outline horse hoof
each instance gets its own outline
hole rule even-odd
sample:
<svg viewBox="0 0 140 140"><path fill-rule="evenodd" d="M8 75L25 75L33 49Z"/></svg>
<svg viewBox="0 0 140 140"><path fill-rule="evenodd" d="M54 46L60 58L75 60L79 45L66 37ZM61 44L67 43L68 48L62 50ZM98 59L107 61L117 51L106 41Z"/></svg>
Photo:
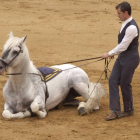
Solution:
<svg viewBox="0 0 140 140"><path fill-rule="evenodd" d="M78 110L78 114L81 116L85 115L86 113L84 107L80 107Z"/></svg>

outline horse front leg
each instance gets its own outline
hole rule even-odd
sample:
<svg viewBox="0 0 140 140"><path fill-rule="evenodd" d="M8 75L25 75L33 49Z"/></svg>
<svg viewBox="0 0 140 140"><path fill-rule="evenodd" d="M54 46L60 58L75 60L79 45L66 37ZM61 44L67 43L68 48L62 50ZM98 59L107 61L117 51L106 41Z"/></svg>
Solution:
<svg viewBox="0 0 140 140"><path fill-rule="evenodd" d="M5 103L4 108L4 112L3 110L2 116L6 119L20 118L24 118L32 116L31 115L31 113L27 110L24 112L13 113L15 112L13 110L8 103Z"/></svg>
<svg viewBox="0 0 140 140"><path fill-rule="evenodd" d="M36 96L36 97L32 103L31 103L30 107L32 112L38 115L40 117L38 118L42 118L46 117L47 113L47 111L45 109L45 104L41 96L37 95L39 96Z"/></svg>

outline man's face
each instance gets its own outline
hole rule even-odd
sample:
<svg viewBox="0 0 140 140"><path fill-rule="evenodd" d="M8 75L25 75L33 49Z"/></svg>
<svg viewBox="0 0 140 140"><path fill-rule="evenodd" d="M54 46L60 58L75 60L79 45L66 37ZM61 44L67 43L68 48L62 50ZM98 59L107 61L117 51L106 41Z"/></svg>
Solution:
<svg viewBox="0 0 140 140"><path fill-rule="evenodd" d="M127 11L126 11L123 13L119 7L117 10L117 15L120 19L121 21L125 21L126 20L126 16L127 12L126 14Z"/></svg>

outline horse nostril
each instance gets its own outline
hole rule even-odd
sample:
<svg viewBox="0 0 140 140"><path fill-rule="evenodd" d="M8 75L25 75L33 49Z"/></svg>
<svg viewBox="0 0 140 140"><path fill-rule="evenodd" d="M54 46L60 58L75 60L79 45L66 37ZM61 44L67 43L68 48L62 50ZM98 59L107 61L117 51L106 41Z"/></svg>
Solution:
<svg viewBox="0 0 140 140"><path fill-rule="evenodd" d="M0 66L0 70L1 69L4 67Z"/></svg>

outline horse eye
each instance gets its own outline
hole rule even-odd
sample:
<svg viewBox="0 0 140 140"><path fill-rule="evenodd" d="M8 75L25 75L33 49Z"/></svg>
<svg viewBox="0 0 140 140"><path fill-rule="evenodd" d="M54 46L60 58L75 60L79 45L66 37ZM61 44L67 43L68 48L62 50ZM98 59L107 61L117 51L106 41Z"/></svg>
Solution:
<svg viewBox="0 0 140 140"><path fill-rule="evenodd" d="M15 56L18 52L17 51L13 51L13 53Z"/></svg>

